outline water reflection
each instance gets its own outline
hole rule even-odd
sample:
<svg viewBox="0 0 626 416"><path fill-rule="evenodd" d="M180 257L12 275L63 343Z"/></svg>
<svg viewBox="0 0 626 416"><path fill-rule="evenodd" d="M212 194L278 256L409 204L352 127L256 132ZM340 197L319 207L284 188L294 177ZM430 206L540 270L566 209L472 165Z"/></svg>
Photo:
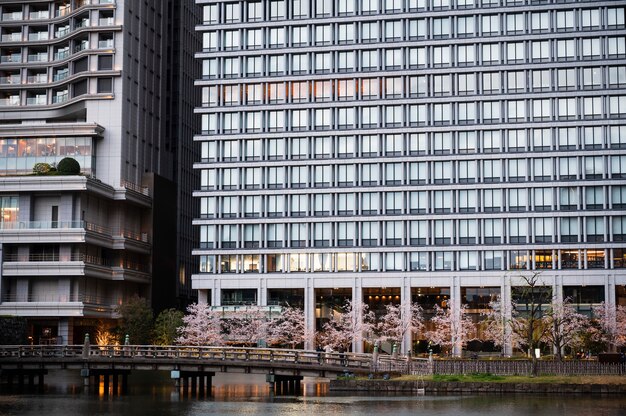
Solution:
<svg viewBox="0 0 626 416"><path fill-rule="evenodd" d="M392 415L397 416L423 414L430 416L483 416L490 414L513 416L550 416L555 415L586 416L592 413L596 416L622 415L626 406L624 397L607 396L603 397L520 395L414 396L337 394L328 391L328 383L313 379L305 379L300 396L271 394L264 375L236 374L217 374L213 381L212 396L202 397L191 397L175 387L168 373L150 372L136 372L129 377L129 395L104 395L102 382L98 387L98 394L83 389L82 380L76 372L52 372L46 379L46 394L7 392L5 386L0 386L0 415L40 416L93 415L107 414L122 415L189 415L320 415L324 414L377 415Z"/></svg>

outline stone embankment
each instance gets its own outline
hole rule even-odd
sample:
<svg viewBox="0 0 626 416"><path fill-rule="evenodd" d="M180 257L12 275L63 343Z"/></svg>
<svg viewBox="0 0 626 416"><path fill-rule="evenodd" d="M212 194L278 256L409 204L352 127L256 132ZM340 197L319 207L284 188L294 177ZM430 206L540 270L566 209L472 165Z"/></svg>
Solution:
<svg viewBox="0 0 626 416"><path fill-rule="evenodd" d="M626 394L626 384L586 384L534 383L506 383L484 382L450 382L375 380L332 380L330 384L330 391L344 391L372 393L376 392L395 393L417 393L419 388L425 388L425 393L444 394L491 393L527 393L558 394Z"/></svg>

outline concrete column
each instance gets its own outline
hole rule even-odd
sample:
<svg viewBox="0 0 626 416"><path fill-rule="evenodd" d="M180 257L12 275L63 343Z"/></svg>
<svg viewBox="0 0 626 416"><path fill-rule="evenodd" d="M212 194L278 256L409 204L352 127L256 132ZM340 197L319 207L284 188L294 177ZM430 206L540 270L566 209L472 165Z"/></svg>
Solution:
<svg viewBox="0 0 626 416"><path fill-rule="evenodd" d="M453 311L455 316L454 318L458 323L460 320L461 296L460 278L454 275L452 287L450 288L451 296L451 300L453 307ZM462 353L462 345L460 341L455 336L454 340L454 344L452 350L452 354L455 356L460 356Z"/></svg>
<svg viewBox="0 0 626 416"><path fill-rule="evenodd" d="M512 318L511 301L511 281L509 276L503 275L502 279L501 288L501 304L504 309L504 330L503 339L506 341L502 347L502 351L505 356L511 356L513 351L511 341L511 330L508 324Z"/></svg>
<svg viewBox="0 0 626 416"><path fill-rule="evenodd" d="M402 279L401 293L401 297L402 313L405 319L410 319L411 309L411 291L410 278L404 276ZM405 335L401 347L401 353L406 354L411 351L412 347L412 331L408 331Z"/></svg>
<svg viewBox="0 0 626 416"><path fill-rule="evenodd" d="M352 291L352 298L353 306L359 313L357 316L357 321L359 324L362 320L362 316L360 313L362 306L362 283L360 277L355 277L353 284ZM363 338L361 333L356 333L355 339L353 343L352 350L356 353L363 353Z"/></svg>
<svg viewBox="0 0 626 416"><path fill-rule="evenodd" d="M32 220L31 207L32 202L31 199L31 195L25 194L21 194L19 198L19 214L18 220L21 222L28 222Z"/></svg>
<svg viewBox="0 0 626 416"><path fill-rule="evenodd" d="M198 290L198 303L201 304L205 304L208 302L208 298L210 294L210 291L205 289L202 289Z"/></svg>
<svg viewBox="0 0 626 416"><path fill-rule="evenodd" d="M306 282L305 291L304 295L305 333L306 338L304 348L308 350L312 350L315 349L315 301L315 291L313 283L313 279L307 277Z"/></svg>
<svg viewBox="0 0 626 416"><path fill-rule="evenodd" d="M265 279L261 278L260 278L258 282L258 297L257 295L258 302L258 306L266 306L267 304L267 283Z"/></svg>
<svg viewBox="0 0 626 416"><path fill-rule="evenodd" d="M19 302L26 302L28 301L29 289L29 280L26 278L18 278L16 284L16 301Z"/></svg>
<svg viewBox="0 0 626 416"><path fill-rule="evenodd" d="M65 318L61 317L63 318L59 318L58 325L58 335L57 344L62 345L69 345L73 344L73 323L72 318Z"/></svg>
<svg viewBox="0 0 626 416"><path fill-rule="evenodd" d="M214 287L211 291L212 299L212 306L221 306L221 290L219 282L219 280L214 280Z"/></svg>
<svg viewBox="0 0 626 416"><path fill-rule="evenodd" d="M60 196L59 211L59 222L69 222L73 220L73 215L74 195L65 193Z"/></svg>
<svg viewBox="0 0 626 416"><path fill-rule="evenodd" d="M57 294L60 301L65 302L71 302L71 292L72 282L70 277L59 277L57 285Z"/></svg>

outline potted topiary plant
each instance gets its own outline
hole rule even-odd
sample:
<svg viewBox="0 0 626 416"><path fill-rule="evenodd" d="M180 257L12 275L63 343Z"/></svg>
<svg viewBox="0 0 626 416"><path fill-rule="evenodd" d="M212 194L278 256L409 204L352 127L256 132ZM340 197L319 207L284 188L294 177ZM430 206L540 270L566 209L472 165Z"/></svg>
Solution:
<svg viewBox="0 0 626 416"><path fill-rule="evenodd" d="M57 170L59 174L64 175L76 175L80 174L80 166L79 162L72 158L66 157L61 160L57 165Z"/></svg>

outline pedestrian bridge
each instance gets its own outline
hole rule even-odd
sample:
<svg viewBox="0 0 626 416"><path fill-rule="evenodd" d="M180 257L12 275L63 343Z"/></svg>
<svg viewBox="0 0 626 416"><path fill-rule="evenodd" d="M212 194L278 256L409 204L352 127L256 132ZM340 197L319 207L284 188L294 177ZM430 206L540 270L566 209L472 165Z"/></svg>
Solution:
<svg viewBox="0 0 626 416"><path fill-rule="evenodd" d="M0 368L3 377L12 382L16 376L22 385L25 377L29 377L29 383L34 385L34 377L39 377L39 385L43 386L43 375L58 369L73 369L80 370L87 386L90 377L104 377L107 386L109 375L113 376L113 385L117 386L117 376L123 376L121 389L125 389L126 377L131 371L148 370L170 371L173 379L182 380L183 385L190 376L194 385L197 377L208 377L210 387L210 378L217 372L266 374L271 386L276 382L300 380L305 376L333 378L346 373L394 372L409 373L424 365L427 361L357 353L332 353L287 349L263 348L173 346L138 345L108 346L77 345L56 346L0 346Z"/></svg>

